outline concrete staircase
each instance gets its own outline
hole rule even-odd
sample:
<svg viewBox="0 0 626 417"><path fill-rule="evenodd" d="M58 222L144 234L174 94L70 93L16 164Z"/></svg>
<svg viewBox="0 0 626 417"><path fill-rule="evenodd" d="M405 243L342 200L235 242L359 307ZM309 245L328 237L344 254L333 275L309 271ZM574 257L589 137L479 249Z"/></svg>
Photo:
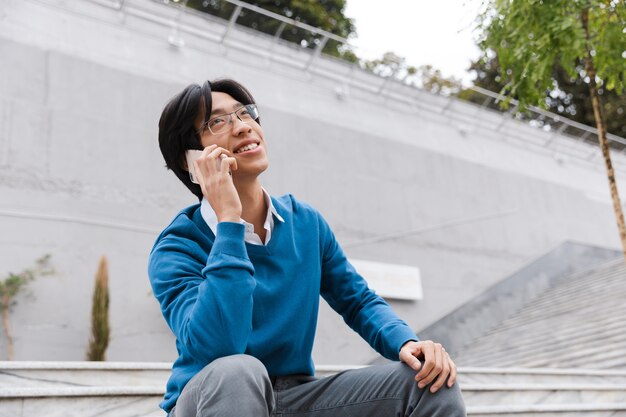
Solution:
<svg viewBox="0 0 626 417"><path fill-rule="evenodd" d="M164 417L165 413L158 408L170 370L170 363L116 363L54 362L0 362L0 417L93 417ZM529 416L551 417L580 416L593 417L626 416L626 371L566 369L476 368L460 368L459 380L465 396L469 416L476 417ZM328 375L351 367L319 366L317 370L319 375Z"/></svg>
<svg viewBox="0 0 626 417"><path fill-rule="evenodd" d="M122 417L139 416L162 417L166 414L157 407L164 392L165 383L170 373L170 364L161 363L57 362L0 362L0 417L63 417L115 416Z"/></svg>
<svg viewBox="0 0 626 417"><path fill-rule="evenodd" d="M534 368L482 368L466 367L460 369L459 379L463 390L469 415L473 417L502 416L528 417L532 416L551 417L582 416L593 417L626 416L626 371Z"/></svg>
<svg viewBox="0 0 626 417"><path fill-rule="evenodd" d="M539 294L506 317L502 317L491 329L472 338L468 337L465 345L455 350L453 357L458 365L491 366L506 368L514 366L529 367L616 369L626 370L626 273L626 265L622 256L596 266L588 270L566 276L550 287L542 290Z"/></svg>

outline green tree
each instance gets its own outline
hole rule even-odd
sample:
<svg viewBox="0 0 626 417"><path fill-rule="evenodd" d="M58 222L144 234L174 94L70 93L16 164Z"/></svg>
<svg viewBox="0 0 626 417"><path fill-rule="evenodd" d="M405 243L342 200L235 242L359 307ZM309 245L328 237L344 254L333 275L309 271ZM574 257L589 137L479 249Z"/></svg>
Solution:
<svg viewBox="0 0 626 417"><path fill-rule="evenodd" d="M595 125L595 120L588 86L584 79L585 75L583 63L579 62L576 67L575 76L571 77L561 65L557 64L553 67L552 82L544 96L547 110L580 123L588 125ZM626 138L626 95L620 93L615 90L607 90L601 87L597 91L602 98L602 103L608 132ZM505 87L507 76L503 75L497 56L475 60L468 69L475 74L474 85L496 92L500 91ZM484 102L484 96L474 93L469 89L463 93L463 98L479 103ZM518 99L517 95L512 97Z"/></svg>
<svg viewBox="0 0 626 417"><path fill-rule="evenodd" d="M393 52L390 51L383 54L381 58L370 60L365 60L361 61L361 67L364 69L382 77L388 77L400 80L410 84L414 84L414 78L417 73L417 68L413 66L408 65L405 58L400 56Z"/></svg>
<svg viewBox="0 0 626 417"><path fill-rule="evenodd" d="M7 277L0 281L0 311L2 319L2 326L6 341L6 355L8 360L14 360L14 346L10 316L11 309L17 304L16 296L32 281L38 276L49 275L55 272L50 266L50 255L46 255L37 260L34 267L25 269L18 273L9 273Z"/></svg>
<svg viewBox="0 0 626 417"><path fill-rule="evenodd" d="M405 58L392 52L385 52L381 58L372 60L364 60L360 61L360 65L364 69L382 77L393 79L409 85L416 86L435 94L446 95L457 95L462 89L461 81L453 77L444 77L440 70L435 68L431 65L424 65L417 67L408 64Z"/></svg>
<svg viewBox="0 0 626 417"><path fill-rule="evenodd" d="M311 26L322 29L333 34L347 39L356 35L355 23L344 14L346 0L241 0L246 3ZM236 23L274 36L280 31L280 38L304 47L315 48L322 40L322 36L310 32L292 25L281 26L281 22L270 17L264 16L251 10L242 9ZM236 6L224 0L187 0L188 7L226 19L230 19ZM357 62L357 57L348 47L334 40L328 40L323 49L323 53L353 62Z"/></svg>
<svg viewBox="0 0 626 417"><path fill-rule="evenodd" d="M439 69L435 68L431 65L423 65L418 68L418 73L420 74L421 82L421 88L433 93L447 96L450 95L458 96L463 89L461 80L454 77L447 77L443 75Z"/></svg>
<svg viewBox="0 0 626 417"><path fill-rule="evenodd" d="M619 232L626 259L626 229L608 145L606 124L599 88L624 94L626 87L626 37L623 32L626 25L626 6L623 0L485 0L486 9L480 16L478 27L484 37L480 44L486 57L495 51L505 77L505 83L501 92L510 98L514 95L519 101L522 112L529 104L546 108L545 92L552 86L554 66L558 65L573 79L577 71L582 64L584 82L588 88L600 145L603 154Z"/></svg>

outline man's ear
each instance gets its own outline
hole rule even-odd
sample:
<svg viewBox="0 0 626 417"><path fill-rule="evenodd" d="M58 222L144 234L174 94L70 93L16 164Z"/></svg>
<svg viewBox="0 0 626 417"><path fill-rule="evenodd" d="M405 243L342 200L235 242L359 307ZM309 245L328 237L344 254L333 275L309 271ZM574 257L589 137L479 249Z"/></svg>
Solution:
<svg viewBox="0 0 626 417"><path fill-rule="evenodd" d="M184 153L181 157L179 164L182 169L188 172L189 172L189 169L187 163L186 156Z"/></svg>

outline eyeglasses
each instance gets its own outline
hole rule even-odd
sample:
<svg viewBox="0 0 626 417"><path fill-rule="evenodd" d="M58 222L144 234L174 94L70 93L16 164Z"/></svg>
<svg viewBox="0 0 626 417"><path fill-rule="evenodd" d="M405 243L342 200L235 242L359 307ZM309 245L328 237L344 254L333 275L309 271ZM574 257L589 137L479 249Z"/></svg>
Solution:
<svg viewBox="0 0 626 417"><path fill-rule="evenodd" d="M249 104L241 107L232 112L216 116L210 119L199 128L198 133L202 134L207 127L211 133L215 135L223 133L230 129L233 122L233 114L242 122L246 124L259 118L257 106L254 104Z"/></svg>

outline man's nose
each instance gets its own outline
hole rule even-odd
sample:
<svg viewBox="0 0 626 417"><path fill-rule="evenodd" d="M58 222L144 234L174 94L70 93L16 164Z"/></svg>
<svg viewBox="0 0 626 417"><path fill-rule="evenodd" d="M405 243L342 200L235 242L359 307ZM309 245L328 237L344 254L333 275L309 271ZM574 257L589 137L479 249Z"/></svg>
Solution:
<svg viewBox="0 0 626 417"><path fill-rule="evenodd" d="M251 127L240 119L237 115L233 115L231 118L231 123L233 124L232 129L233 129L233 133L238 134L239 132L246 131L250 131Z"/></svg>

